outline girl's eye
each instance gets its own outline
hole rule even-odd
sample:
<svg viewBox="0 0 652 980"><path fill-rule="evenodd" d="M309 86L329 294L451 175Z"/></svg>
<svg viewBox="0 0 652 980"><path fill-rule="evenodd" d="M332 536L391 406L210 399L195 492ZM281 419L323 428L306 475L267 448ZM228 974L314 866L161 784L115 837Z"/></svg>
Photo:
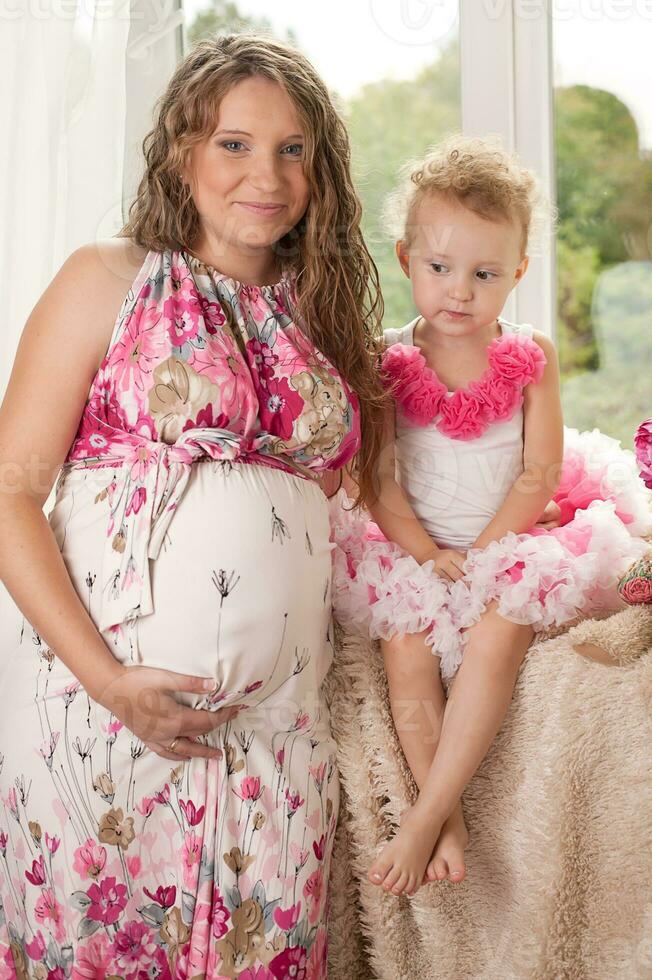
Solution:
<svg viewBox="0 0 652 980"><path fill-rule="evenodd" d="M440 273L446 270L446 266L441 263L433 262L432 264L431 262L431 267L436 273Z"/></svg>
<svg viewBox="0 0 652 980"><path fill-rule="evenodd" d="M496 274L485 270L479 270L477 273L478 278L482 281L490 281L490 279L494 278Z"/></svg>

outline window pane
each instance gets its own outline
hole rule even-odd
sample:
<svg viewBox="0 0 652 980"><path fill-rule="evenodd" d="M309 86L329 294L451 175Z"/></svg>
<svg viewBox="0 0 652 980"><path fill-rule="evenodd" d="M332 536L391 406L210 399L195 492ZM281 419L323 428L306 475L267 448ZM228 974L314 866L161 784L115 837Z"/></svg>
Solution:
<svg viewBox="0 0 652 980"><path fill-rule="evenodd" d="M628 4L567 5L553 14L557 202L559 210L558 255L558 336L563 382L563 398L566 423L581 429L598 427L631 449L636 425L650 414L650 364L652 360L652 64L652 5Z"/></svg>
<svg viewBox="0 0 652 980"><path fill-rule="evenodd" d="M394 254L394 243L380 223L380 211L385 195L394 187L398 167L450 131L460 129L458 0L440 0L435 4L414 0L391 4L384 0L353 3L348 0L334 0L316 16L314 5L292 0L272 5L266 0L240 0L236 3L216 3L209 6L199 0L184 0L186 15L186 49L201 35L219 29L269 29L278 38L292 40L309 58L335 96L345 118L352 145L352 166L355 184L363 206L363 230L368 247L378 267L385 304L385 326L400 326L413 316L410 290Z"/></svg>

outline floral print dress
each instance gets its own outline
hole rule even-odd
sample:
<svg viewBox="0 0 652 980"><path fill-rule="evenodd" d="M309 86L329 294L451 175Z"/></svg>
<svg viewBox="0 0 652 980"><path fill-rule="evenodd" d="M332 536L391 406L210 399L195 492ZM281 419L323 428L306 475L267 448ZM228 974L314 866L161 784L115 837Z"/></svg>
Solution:
<svg viewBox="0 0 652 980"><path fill-rule="evenodd" d="M157 755L88 694L0 587L0 978L220 978L321 980L326 974L327 880L339 799L335 747L320 686L332 660L331 549L327 501L314 476L345 465L360 446L359 404L343 378L300 330L291 275L272 286L253 287L230 280L186 251L149 252L117 318L109 348L92 384L79 428L57 483L55 503L48 517L72 582L114 656L125 665L142 664L215 678L217 692L206 696L178 692L178 701L199 709L243 705L238 717L201 739L222 749L222 758L171 762Z"/></svg>

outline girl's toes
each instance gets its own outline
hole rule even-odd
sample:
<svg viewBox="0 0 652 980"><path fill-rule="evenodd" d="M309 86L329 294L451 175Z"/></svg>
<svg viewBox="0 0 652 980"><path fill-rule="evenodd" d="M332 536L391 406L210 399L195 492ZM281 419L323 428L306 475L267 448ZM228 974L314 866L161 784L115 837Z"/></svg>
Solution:
<svg viewBox="0 0 652 980"><path fill-rule="evenodd" d="M419 881L418 876L414 875L410 875L407 886L405 890L407 895L411 897L415 894L418 889L419 885Z"/></svg>
<svg viewBox="0 0 652 980"><path fill-rule="evenodd" d="M449 873L450 880L454 882L460 882L464 879L465 873L465 867L456 867L451 869Z"/></svg>
<svg viewBox="0 0 652 980"><path fill-rule="evenodd" d="M409 878L408 872L403 871L398 880L392 888L392 893L398 895L402 894L408 882Z"/></svg>
<svg viewBox="0 0 652 980"><path fill-rule="evenodd" d="M430 862L427 871L427 876L430 881L440 881L445 879L448 874L448 866L446 861L442 857L437 857Z"/></svg>
<svg viewBox="0 0 652 980"><path fill-rule="evenodd" d="M384 879L382 887L387 891L391 891L401 876L401 870L399 867L393 866Z"/></svg>
<svg viewBox="0 0 652 980"><path fill-rule="evenodd" d="M392 861L386 857L382 853L379 857L372 865L369 870L368 875L369 880L373 883L379 885L383 883L388 873L392 866Z"/></svg>

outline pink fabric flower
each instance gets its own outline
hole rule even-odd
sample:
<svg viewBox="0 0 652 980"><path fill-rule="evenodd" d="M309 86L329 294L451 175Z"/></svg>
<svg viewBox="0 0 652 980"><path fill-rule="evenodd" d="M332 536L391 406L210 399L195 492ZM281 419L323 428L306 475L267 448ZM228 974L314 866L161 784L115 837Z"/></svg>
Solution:
<svg viewBox="0 0 652 980"><path fill-rule="evenodd" d="M248 776L243 778L239 788L234 788L233 791L241 800L253 803L258 800L262 793L259 777Z"/></svg>
<svg viewBox="0 0 652 980"><path fill-rule="evenodd" d="M114 950L116 966L120 968L120 972L129 971L129 975L133 975L133 971L141 968L145 969L151 965L158 947L151 929L142 922L133 920L126 923L123 928L118 931L114 939Z"/></svg>
<svg viewBox="0 0 652 980"><path fill-rule="evenodd" d="M65 934L63 923L62 909L59 903L56 899L53 889L46 888L41 890L41 894L34 907L34 913L37 921L55 929L55 936L58 941L62 940Z"/></svg>
<svg viewBox="0 0 652 980"><path fill-rule="evenodd" d="M303 409L304 401L300 394L291 387L286 378L261 379L260 390L260 417L262 426L274 435L286 440L292 436L295 419L299 417Z"/></svg>
<svg viewBox="0 0 652 980"><path fill-rule="evenodd" d="M39 886L45 883L46 881L45 867L43 855L41 854L38 859L32 861L32 871L25 871L25 877L34 885Z"/></svg>
<svg viewBox="0 0 652 980"><path fill-rule="evenodd" d="M77 947L72 973L72 980L92 980L109 975L111 962L111 954L108 937L104 931L99 931L85 942Z"/></svg>
<svg viewBox="0 0 652 980"><path fill-rule="evenodd" d="M144 886L143 890L145 894L164 909L167 909L173 906L176 898L176 886L172 885L167 887L163 886L159 886L154 894Z"/></svg>
<svg viewBox="0 0 652 980"><path fill-rule="evenodd" d="M269 964L269 969L276 980L307 980L307 956L305 947L290 947L272 959Z"/></svg>
<svg viewBox="0 0 652 980"><path fill-rule="evenodd" d="M546 357L540 346L530 338L513 334L505 334L490 343L488 347L488 357L490 366L499 374L512 383L523 386L531 382L538 383L541 379L546 363Z"/></svg>
<svg viewBox="0 0 652 980"><path fill-rule="evenodd" d="M221 939L229 930L228 924L230 917L230 913L217 889L215 889L210 917L212 924L212 934L216 940Z"/></svg>
<svg viewBox="0 0 652 980"><path fill-rule="evenodd" d="M522 390L508 381L492 369L484 384L473 382L469 385L469 390L482 404L486 405L486 420L491 421L504 421L512 417L517 409L521 407L523 400Z"/></svg>
<svg viewBox="0 0 652 980"><path fill-rule="evenodd" d="M189 825L194 826L200 824L203 818L205 810L204 804L197 809L191 800L185 801L179 800L180 807L184 814Z"/></svg>
<svg viewBox="0 0 652 980"><path fill-rule="evenodd" d="M195 869L198 867L201 857L202 845L202 838L198 837L194 831L189 831L184 834L184 841L182 854L184 881L190 887L194 882Z"/></svg>
<svg viewBox="0 0 652 980"><path fill-rule="evenodd" d="M393 388L397 397L411 380L418 380L422 374L426 364L424 356L418 348L400 343L396 343L387 348L383 354L381 361L381 380L385 386Z"/></svg>
<svg viewBox="0 0 652 980"><path fill-rule="evenodd" d="M303 893L307 900L308 906L308 917L311 925L315 924L319 917L323 893L323 872L321 867L315 870L307 879L303 889Z"/></svg>
<svg viewBox="0 0 652 980"><path fill-rule="evenodd" d="M273 913L274 920L280 929L287 932L291 931L296 925L299 919L301 908L301 901L287 909L276 907Z"/></svg>
<svg viewBox="0 0 652 980"><path fill-rule="evenodd" d="M247 344L247 349L250 355L250 360L258 374L266 379L273 377L275 365L279 362L279 358L271 349L268 345L253 337Z"/></svg>
<svg viewBox="0 0 652 980"><path fill-rule="evenodd" d="M207 334L212 336L216 334L219 327L223 326L226 321L226 317L220 304L214 301L200 292L198 297L199 303L203 317Z"/></svg>
<svg viewBox="0 0 652 980"><path fill-rule="evenodd" d="M428 368L424 367L421 377L412 379L402 388L402 409L408 419L418 425L427 424L440 410L447 392L445 387Z"/></svg>
<svg viewBox="0 0 652 980"><path fill-rule="evenodd" d="M75 850L73 861L73 869L83 878L97 878L104 868L107 857L107 853L106 848L89 838L85 844Z"/></svg>
<svg viewBox="0 0 652 980"><path fill-rule="evenodd" d="M126 512L127 516L132 513L138 513L146 501L147 497L147 492L145 487L139 486L134 491L127 505Z"/></svg>
<svg viewBox="0 0 652 980"><path fill-rule="evenodd" d="M91 901L86 911L87 918L100 922L104 925L110 925L115 923L126 906L127 902L127 890L125 884L117 883L115 877L107 877L100 882L92 884L86 893Z"/></svg>
<svg viewBox="0 0 652 980"><path fill-rule="evenodd" d="M634 564L621 579L618 585L618 592L622 599L630 605L639 604L652 604L652 559L644 558Z"/></svg>
<svg viewBox="0 0 652 980"><path fill-rule="evenodd" d="M406 418L418 425L425 425L436 416L447 389L440 381L435 373L427 366L425 358L419 349L408 344L392 344L383 354L381 364L381 380L385 387L392 390Z"/></svg>
<svg viewBox="0 0 652 980"><path fill-rule="evenodd" d="M167 324L168 334L171 344L176 347L181 347L188 341L193 339L197 336L203 313L202 307L196 294L183 297L173 294L163 303L163 315Z"/></svg>
<svg viewBox="0 0 652 980"><path fill-rule="evenodd" d="M483 416L482 409L482 402L472 393L462 390L458 390L445 400L441 407L441 420L438 427L442 433L456 439L463 440L473 439L480 435L486 427L486 420Z"/></svg>
<svg viewBox="0 0 652 980"><path fill-rule="evenodd" d="M648 488L652 490L652 417L641 423L636 432L634 442L636 459L641 477Z"/></svg>
<svg viewBox="0 0 652 980"><path fill-rule="evenodd" d="M652 603L652 580L645 578L631 578L620 591L621 597L629 604L647 604Z"/></svg>

